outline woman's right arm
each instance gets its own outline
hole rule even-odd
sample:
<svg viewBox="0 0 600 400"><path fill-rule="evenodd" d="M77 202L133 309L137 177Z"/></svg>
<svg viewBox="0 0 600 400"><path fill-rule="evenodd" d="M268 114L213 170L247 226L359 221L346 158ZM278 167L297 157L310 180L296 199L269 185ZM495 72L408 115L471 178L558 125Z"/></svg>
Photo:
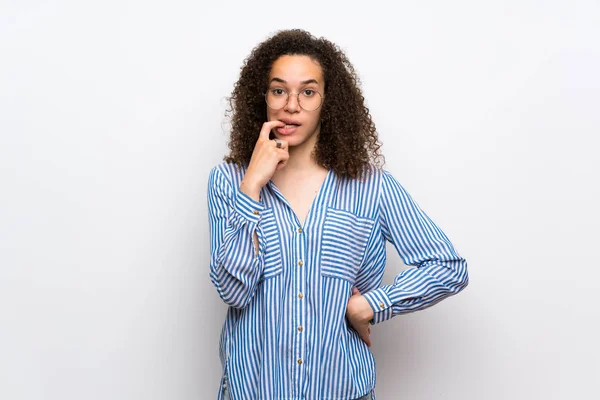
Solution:
<svg viewBox="0 0 600 400"><path fill-rule="evenodd" d="M220 296L226 304L238 308L243 308L251 301L263 272L263 259L264 241L260 227L261 215L265 205L254 200L246 194L238 189L233 187L231 182L219 168L215 166L209 175L208 196L208 204L211 235L211 246L210 277Z"/></svg>
<svg viewBox="0 0 600 400"><path fill-rule="evenodd" d="M208 199L209 217L211 233L211 248L210 277L220 296L228 305L239 308L244 308L252 298L263 273L264 237L261 230L260 223L264 206L260 201L260 190L271 178L276 170L284 167L289 157L286 141L281 140L279 146L268 138L272 129L286 125L280 121L270 121L263 124L249 164L239 189L233 184L218 167L213 168L209 176Z"/></svg>

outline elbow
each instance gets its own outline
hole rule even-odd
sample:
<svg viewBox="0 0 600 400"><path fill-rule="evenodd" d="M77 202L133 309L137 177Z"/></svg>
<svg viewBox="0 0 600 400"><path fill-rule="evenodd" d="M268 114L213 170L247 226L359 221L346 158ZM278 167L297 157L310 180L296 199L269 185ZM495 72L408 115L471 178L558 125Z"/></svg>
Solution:
<svg viewBox="0 0 600 400"><path fill-rule="evenodd" d="M241 282L236 280L224 273L222 269L220 274L215 270L213 270L210 277L213 284L224 303L231 307L242 309L248 305L251 299L251 291L249 287Z"/></svg>
<svg viewBox="0 0 600 400"><path fill-rule="evenodd" d="M246 293L228 293L218 289L219 294L224 303L231 307L238 309L243 309L249 304L251 297Z"/></svg>
<svg viewBox="0 0 600 400"><path fill-rule="evenodd" d="M461 291L468 286L469 282L469 278L467 266L467 261L461 258L460 260L457 260L452 276L452 280L451 284L452 290L455 294Z"/></svg>

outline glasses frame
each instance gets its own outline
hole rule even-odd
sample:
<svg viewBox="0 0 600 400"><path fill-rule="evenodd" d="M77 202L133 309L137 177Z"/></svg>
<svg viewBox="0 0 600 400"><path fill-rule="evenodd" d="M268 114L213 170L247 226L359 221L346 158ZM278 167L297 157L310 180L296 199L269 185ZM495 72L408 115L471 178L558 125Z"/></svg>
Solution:
<svg viewBox="0 0 600 400"><path fill-rule="evenodd" d="M300 108L308 112L315 111L322 107L325 97L322 93L315 89L309 89L319 94L321 100L319 106L312 110L305 109L301 104L299 97L300 93L294 92L289 92L283 89L278 89L283 91L287 94L287 98L285 104L279 108L275 108L270 105L267 100L267 96L270 90L267 90L264 94L264 98L267 106L276 111L280 110L286 107L289 103L290 95L296 95L298 104ZM273 90L275 89L270 89Z"/></svg>

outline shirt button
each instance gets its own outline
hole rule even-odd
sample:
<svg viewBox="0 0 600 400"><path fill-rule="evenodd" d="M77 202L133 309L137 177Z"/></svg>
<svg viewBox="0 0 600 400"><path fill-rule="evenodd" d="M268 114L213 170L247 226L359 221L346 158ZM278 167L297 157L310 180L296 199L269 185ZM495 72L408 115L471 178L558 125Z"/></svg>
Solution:
<svg viewBox="0 0 600 400"><path fill-rule="evenodd" d="M380 303L379 305L381 309L385 308L385 307L384 303Z"/></svg>
<svg viewBox="0 0 600 400"><path fill-rule="evenodd" d="M259 211L257 210L255 210L253 211L254 215L259 215Z"/></svg>
<svg viewBox="0 0 600 400"><path fill-rule="evenodd" d="M302 326L298 326L298 328L297 328L299 332L302 332L303 331L303 327Z"/></svg>
<svg viewBox="0 0 600 400"><path fill-rule="evenodd" d="M297 362L300 366L303 362L302 359L298 359Z"/></svg>
<svg viewBox="0 0 600 400"><path fill-rule="evenodd" d="M301 259L298 263L298 264L300 267L303 266L303 262Z"/></svg>
<svg viewBox="0 0 600 400"><path fill-rule="evenodd" d="M297 231L298 233L302 233L303 232L302 228L298 228Z"/></svg>
<svg viewBox="0 0 600 400"><path fill-rule="evenodd" d="M299 293L298 296L298 298L302 299L303 298L303 294L301 293Z"/></svg>

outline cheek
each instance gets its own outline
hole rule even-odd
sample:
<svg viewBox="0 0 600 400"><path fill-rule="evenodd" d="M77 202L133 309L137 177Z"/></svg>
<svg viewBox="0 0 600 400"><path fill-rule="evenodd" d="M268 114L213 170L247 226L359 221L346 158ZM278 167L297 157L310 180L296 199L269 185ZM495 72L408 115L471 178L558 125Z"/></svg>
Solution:
<svg viewBox="0 0 600 400"><path fill-rule="evenodd" d="M311 126L314 127L318 126L320 121L320 114L319 114L312 116L312 117L310 121Z"/></svg>

